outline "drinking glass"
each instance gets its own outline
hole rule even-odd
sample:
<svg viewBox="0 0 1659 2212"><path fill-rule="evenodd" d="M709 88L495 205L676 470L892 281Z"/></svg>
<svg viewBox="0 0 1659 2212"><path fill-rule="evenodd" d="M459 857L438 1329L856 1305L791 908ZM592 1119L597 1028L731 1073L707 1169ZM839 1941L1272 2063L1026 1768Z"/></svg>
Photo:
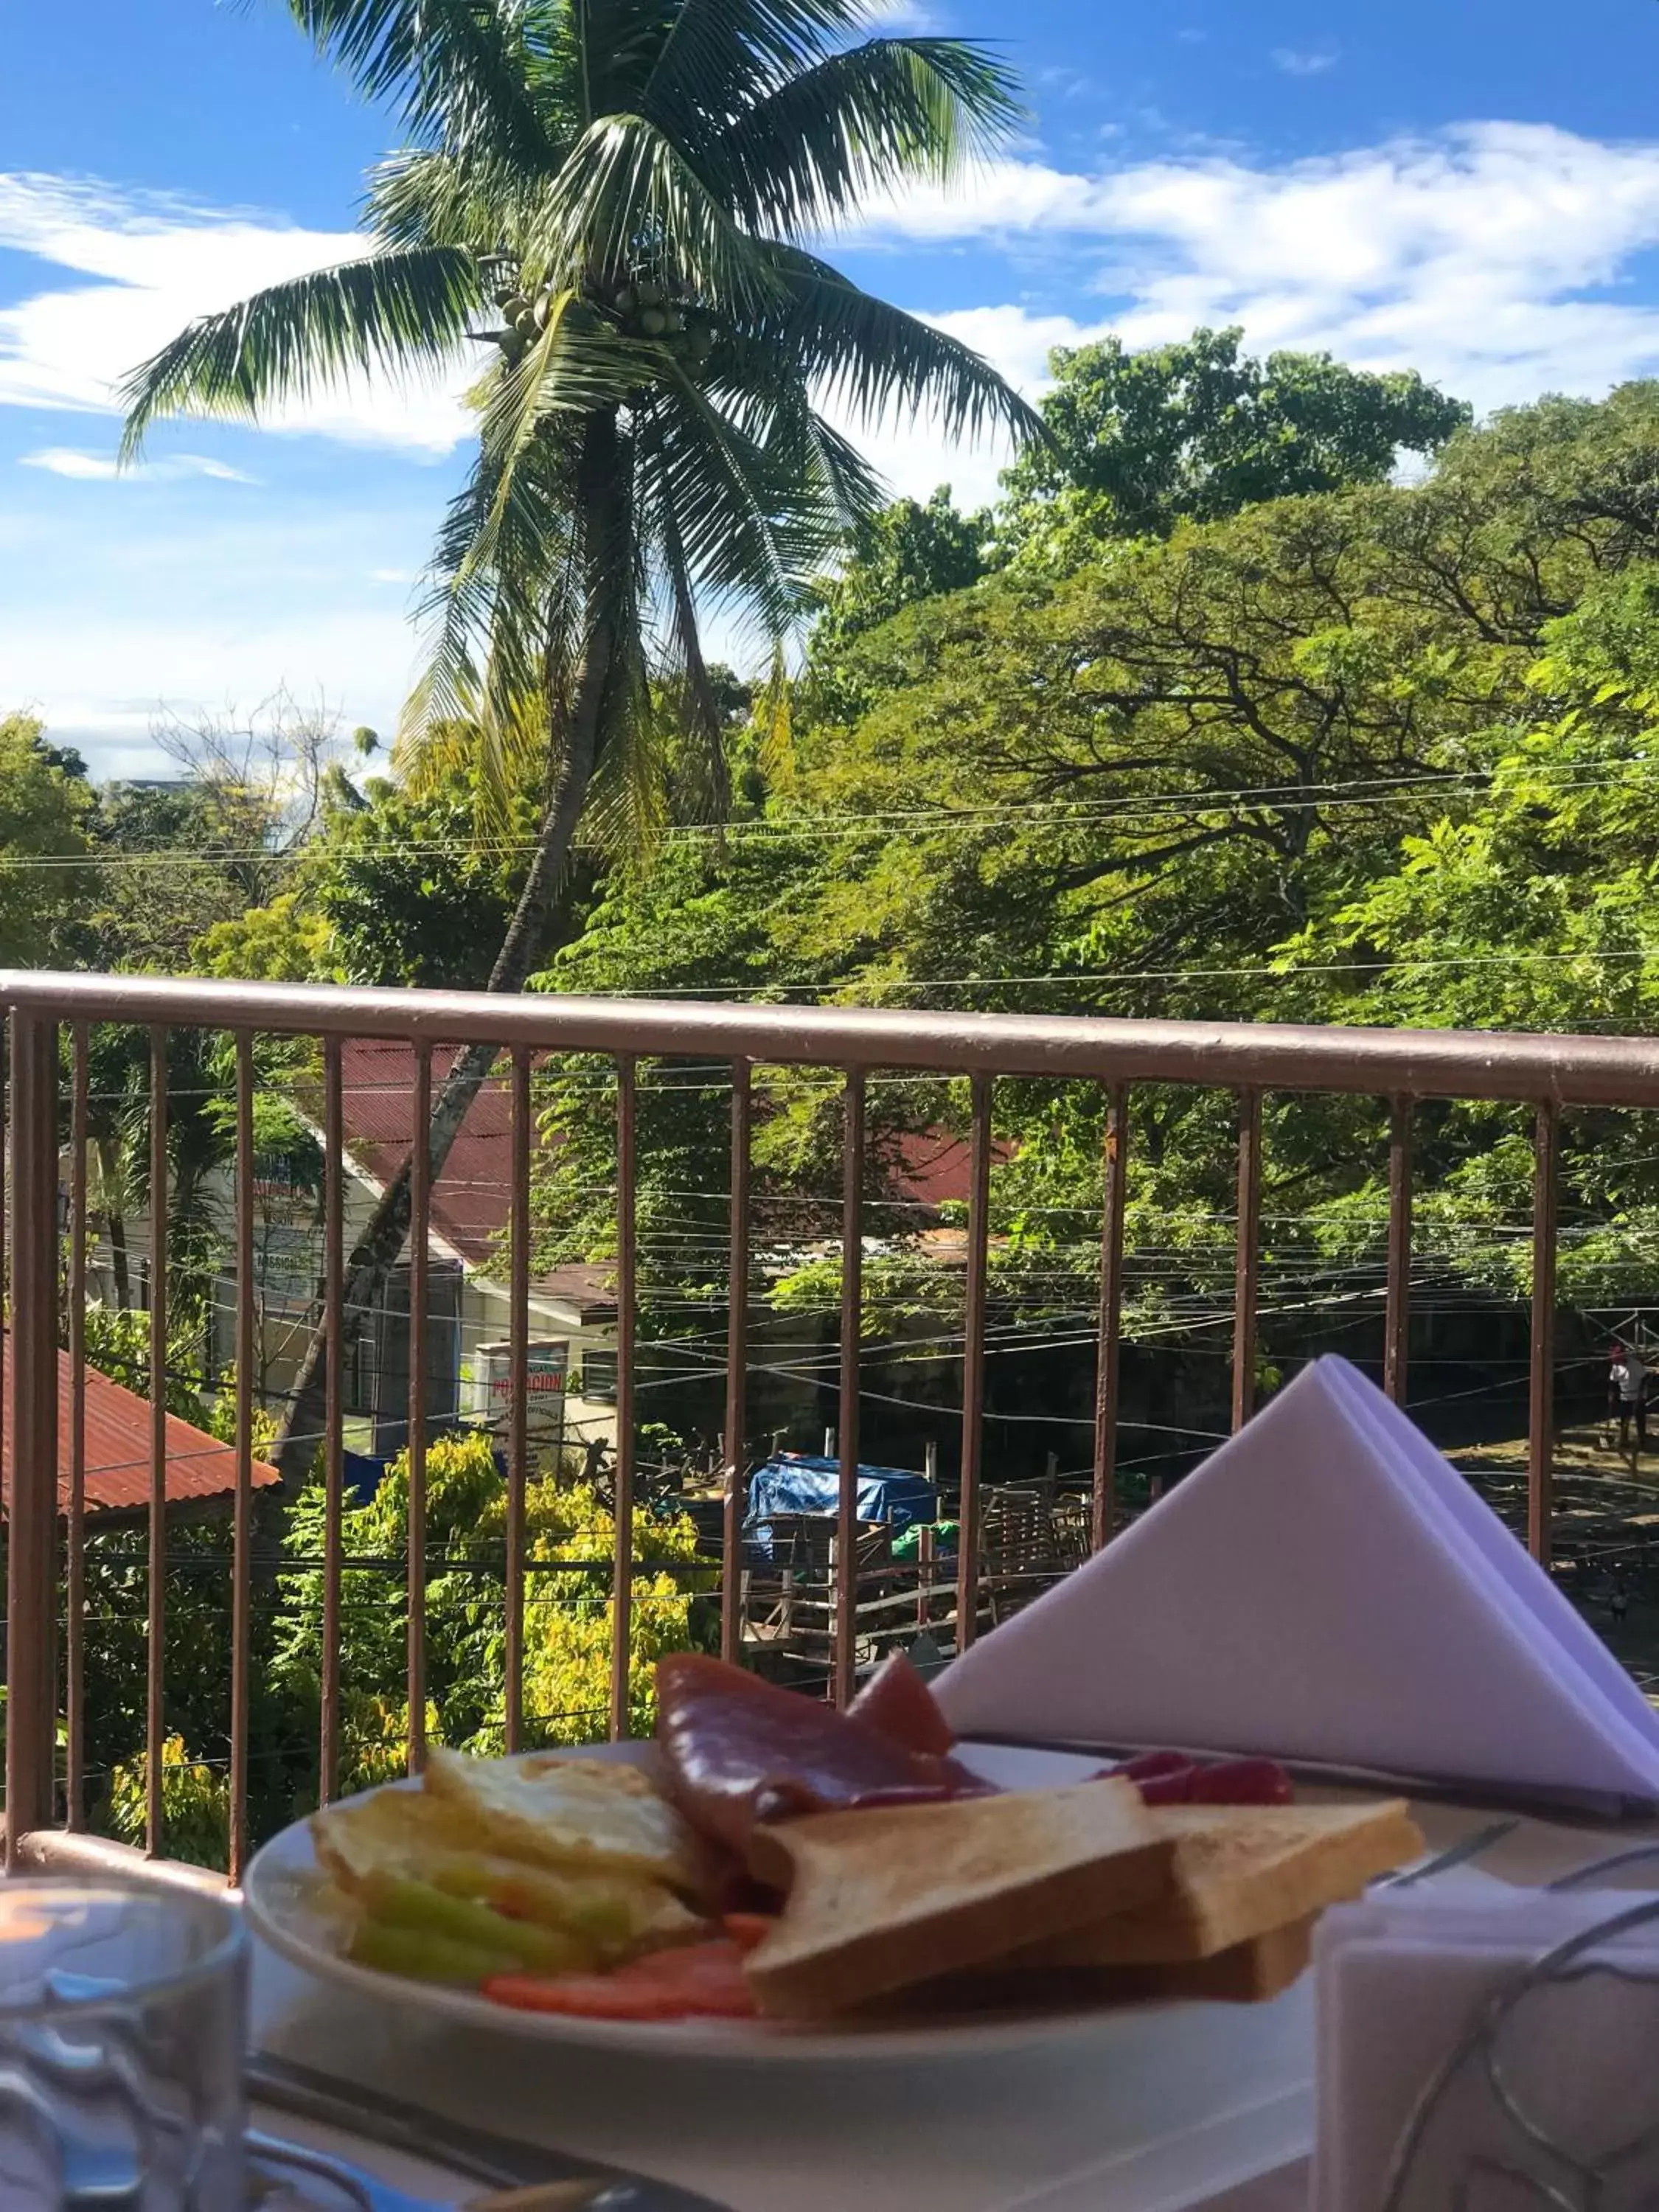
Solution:
<svg viewBox="0 0 1659 2212"><path fill-rule="evenodd" d="M0 1881L0 2212L50 2205L87 2212L245 2212L242 2063L246 2019L246 1935L228 1901L178 1886L124 1887L14 1877Z"/></svg>

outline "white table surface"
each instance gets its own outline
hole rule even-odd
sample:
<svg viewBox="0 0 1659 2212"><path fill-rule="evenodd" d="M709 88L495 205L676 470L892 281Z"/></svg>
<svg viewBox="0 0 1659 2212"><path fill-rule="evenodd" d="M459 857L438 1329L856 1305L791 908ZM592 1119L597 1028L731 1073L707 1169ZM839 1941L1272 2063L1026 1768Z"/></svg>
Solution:
<svg viewBox="0 0 1659 2212"><path fill-rule="evenodd" d="M254 2039L263 2046L483 2127L678 2181L740 2212L1304 2212L1312 2122L1313 1994L1309 1977L1269 2006L1190 2007L1102 2017L1099 2026L997 2055L872 2065L630 2059L430 2021L416 2005L370 2002L299 1972L259 1946L255 1978ZM1632 1833L1528 1820L1480 1861L1480 1871L1437 1880L1534 1885L1601 1856ZM1435 1806L1417 1808L1433 1849L1492 1820L1492 1814Z"/></svg>

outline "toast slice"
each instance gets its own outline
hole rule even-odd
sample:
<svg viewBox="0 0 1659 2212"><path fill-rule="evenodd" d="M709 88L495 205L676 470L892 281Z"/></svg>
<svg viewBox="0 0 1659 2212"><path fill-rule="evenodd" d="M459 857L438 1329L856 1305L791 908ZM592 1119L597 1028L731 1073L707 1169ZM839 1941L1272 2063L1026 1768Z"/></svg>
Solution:
<svg viewBox="0 0 1659 2212"><path fill-rule="evenodd" d="M1104 1780L1056 1790L814 1815L755 1832L750 1855L757 1877L787 1893L778 1923L745 1960L760 2010L778 2017L813 2018L843 2012L876 1998L1152 1905L1168 1888L1175 1838L1160 1834L1132 1784Z"/></svg>
<svg viewBox="0 0 1659 2212"><path fill-rule="evenodd" d="M1024 1948L1019 1963L1032 1967L1158 1966L1209 1959L1312 1917L1327 1905L1358 1895L1372 1879L1421 1855L1425 1843L1403 1800L1379 1803L1261 1808L1179 1806L1153 1808L1148 1818L1176 1849L1171 1891L1149 1908L1125 1912Z"/></svg>
<svg viewBox="0 0 1659 2212"><path fill-rule="evenodd" d="M1036 1970L1003 1960L906 1992L900 2001L904 2018L969 2015L990 2010L1029 2010L1035 2006L1064 2008L1170 2001L1246 2003L1268 2001L1290 1986L1309 1967L1317 1915L1313 1915L1200 1960L1109 1966L1060 1966Z"/></svg>
<svg viewBox="0 0 1659 2212"><path fill-rule="evenodd" d="M1313 1914L1204 1958L1155 1964L1115 1966L1085 1970L1091 1996L1108 2002L1169 1999L1204 2002L1256 2002L1274 1998L1297 1979L1310 1964L1313 1933L1319 1915Z"/></svg>

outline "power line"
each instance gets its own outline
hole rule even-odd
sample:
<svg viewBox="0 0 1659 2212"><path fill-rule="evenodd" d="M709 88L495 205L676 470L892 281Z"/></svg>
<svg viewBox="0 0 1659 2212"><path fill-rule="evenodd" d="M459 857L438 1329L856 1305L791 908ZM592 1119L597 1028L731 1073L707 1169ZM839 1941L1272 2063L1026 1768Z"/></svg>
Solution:
<svg viewBox="0 0 1659 2212"><path fill-rule="evenodd" d="M738 839L789 842L865 834L883 836L977 830L1025 823L1133 823L1161 821L1172 814L1244 814L1376 807L1416 793L1437 791L1480 794L1493 786L1493 771L1473 770L1304 784L1246 786L1162 794L1145 792L1118 800L1043 800L981 807L878 810L670 825L660 833L666 841L723 844ZM164 847L74 854L0 856L0 869L24 870L187 866L207 867L276 864L298 859L312 847L301 846L212 853ZM369 857L379 848L393 854L502 857L534 853L539 839L399 839L394 848L362 848L339 857ZM1527 771L1559 793L1619 788L1652 771L1644 761L1603 775L1584 775L1575 764L1557 769L1542 763Z"/></svg>

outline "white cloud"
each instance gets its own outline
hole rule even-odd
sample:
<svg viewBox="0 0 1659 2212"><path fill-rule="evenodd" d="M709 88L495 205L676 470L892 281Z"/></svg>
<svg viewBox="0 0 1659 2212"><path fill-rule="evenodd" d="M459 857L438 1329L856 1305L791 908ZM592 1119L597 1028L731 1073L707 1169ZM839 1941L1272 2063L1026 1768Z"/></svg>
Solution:
<svg viewBox="0 0 1659 2212"><path fill-rule="evenodd" d="M84 481L143 480L164 481L198 477L246 484L256 483L259 479L217 459L191 454L171 455L165 459L131 465L124 471L114 455L56 446L19 456L19 465L39 469L64 477Z"/></svg>
<svg viewBox="0 0 1659 2212"><path fill-rule="evenodd" d="M1252 348L1326 348L1364 367L1413 366L1485 410L1554 389L1596 393L1623 377L1659 372L1659 302L1634 283L1636 257L1659 245L1659 144L1601 143L1549 126L1488 123L1285 166L1217 151L1073 172L1035 155L991 164L945 192L921 191L879 210L841 243L891 250L879 287L902 301L918 289L906 256L918 247L952 252L955 295L981 301L931 318L980 350L1030 397L1043 389L1048 351L1115 332L1136 347L1184 337L1197 325L1243 324ZM64 538L49 574L40 562L40 518L0 517L0 541L30 545L29 601L0 605L0 662L18 695L40 699L59 728L141 749L153 701L262 697L283 679L307 696L322 684L349 720L387 723L416 650L404 606L441 503L443 472L397 472L418 495L405 512L354 502L344 480L325 495L326 522L288 556L274 596L270 529L183 539L165 561L138 530L89 532L93 501L54 490L52 514ZM100 415L100 438L39 443L26 460L51 474L99 483L111 473L112 383L191 317L266 283L359 252L352 234L302 230L275 218L36 178L0 178L0 242L42 264L41 289L0 313L0 404ZM274 426L425 459L447 453L469 436L467 416L449 392L348 392L289 410ZM855 433L896 490L919 496L947 480L967 507L994 496L1003 449L952 450L927 422ZM221 473L224 467L157 444L153 472ZM228 527L246 502L211 501ZM272 471L271 507L293 489Z"/></svg>
<svg viewBox="0 0 1659 2212"><path fill-rule="evenodd" d="M1333 50L1304 50L1279 48L1273 51L1272 58L1274 67L1282 73L1298 77L1309 77L1325 73L1335 66L1338 58Z"/></svg>
<svg viewBox="0 0 1659 2212"><path fill-rule="evenodd" d="M869 0L864 12L864 23L869 29L880 33L920 35L938 33L943 27L943 17L923 0Z"/></svg>
<svg viewBox="0 0 1659 2212"><path fill-rule="evenodd" d="M1017 253L1039 244L1066 250L1071 289L1101 299L1101 316L1133 346L1169 342L1202 324L1242 323L1253 345L1328 348L1365 367L1415 366L1484 408L1559 389L1592 392L1659 366L1659 307L1614 292L1633 257L1659 242L1659 144L1600 143L1548 126L1487 123L1276 169L1225 156L1163 161L1083 174L1029 161L994 163L951 193L926 193L881 210L859 237L870 244L976 240ZM999 340L1029 362L1033 319L1025 309L1000 308Z"/></svg>
<svg viewBox="0 0 1659 2212"><path fill-rule="evenodd" d="M0 312L0 404L106 414L119 411L115 392L125 377L195 317L233 305L249 292L350 259L364 251L360 234L309 230L258 212L209 208L165 195L123 193L106 185L39 175L0 173L0 245L89 281L69 285L56 280ZM468 422L459 395L469 375L465 363L453 378L398 386L360 379L272 411L267 428L310 431L364 445L443 456L468 434Z"/></svg>

